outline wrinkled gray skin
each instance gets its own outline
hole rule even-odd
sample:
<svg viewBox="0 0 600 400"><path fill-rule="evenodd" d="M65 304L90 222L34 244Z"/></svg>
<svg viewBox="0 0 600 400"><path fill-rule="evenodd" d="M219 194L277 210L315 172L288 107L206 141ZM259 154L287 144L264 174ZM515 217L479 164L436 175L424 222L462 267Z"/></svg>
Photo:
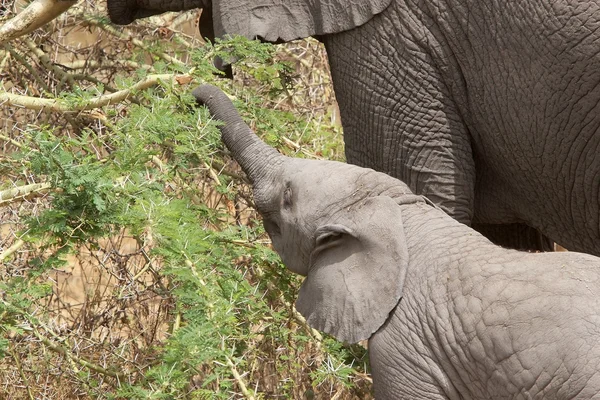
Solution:
<svg viewBox="0 0 600 400"><path fill-rule="evenodd" d="M457 220L481 230L498 243L515 247L538 248L546 243L521 225L525 222L567 248L600 255L600 19L599 3L561 0L548 5L544 0L503 2L420 0L315 1L320 7L301 7L302 1L291 2L261 1L232 0L225 2L202 0L107 0L111 20L126 24L137 18L165 11L202 7L206 10L201 25L208 37L237 34L278 42L316 34L326 45L344 128L347 159L350 163L379 170L405 181L414 192L427 196Z"/></svg>
<svg viewBox="0 0 600 400"><path fill-rule="evenodd" d="M405 181L413 191L428 197L456 220L475 227L500 244L534 248L539 237L524 228L523 238L518 238L525 222L568 249L600 255L600 23L600 5L593 1L560 0L549 3L544 0L519 1L431 0L300 0L292 2L237 0L108 0L108 13L114 22L125 24L137 18L170 10L204 8L201 27L207 37L237 34L278 42L314 35L325 43L344 128L347 159L350 163L379 170Z"/></svg>
<svg viewBox="0 0 600 400"><path fill-rule="evenodd" d="M221 128L223 140L253 182L256 205L263 217L274 247L290 270L305 276L296 305L310 325L351 343L368 338L375 394L377 399L588 399L600 397L600 258L580 253L528 253L504 249L493 244L474 230L454 220L421 196L414 195L405 183L380 172L337 162L294 159L284 157L260 141L242 121L230 101L216 87L205 85L193 91L199 102L207 105L214 116L226 123Z"/></svg>

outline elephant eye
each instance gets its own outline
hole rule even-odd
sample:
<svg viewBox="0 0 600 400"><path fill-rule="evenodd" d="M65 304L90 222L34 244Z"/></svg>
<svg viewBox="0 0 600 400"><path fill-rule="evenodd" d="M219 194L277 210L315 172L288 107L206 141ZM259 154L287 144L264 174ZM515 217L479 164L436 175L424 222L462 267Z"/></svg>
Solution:
<svg viewBox="0 0 600 400"><path fill-rule="evenodd" d="M268 218L263 218L263 224L267 232L271 237L275 235L280 235L281 233L280 227L279 227L278 223Z"/></svg>
<svg viewBox="0 0 600 400"><path fill-rule="evenodd" d="M283 207L286 208L290 208L292 205L292 197L293 193L291 187L288 186L284 191L283 196Z"/></svg>

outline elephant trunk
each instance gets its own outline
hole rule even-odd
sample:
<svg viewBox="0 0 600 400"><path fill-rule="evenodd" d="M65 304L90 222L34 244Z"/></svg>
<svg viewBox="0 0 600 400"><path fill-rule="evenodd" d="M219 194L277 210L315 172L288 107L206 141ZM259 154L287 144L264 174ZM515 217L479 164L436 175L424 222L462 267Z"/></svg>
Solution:
<svg viewBox="0 0 600 400"><path fill-rule="evenodd" d="M183 11L198 8L211 7L211 0L107 0L107 9L110 20L115 24L124 25L128 24L138 19L170 11Z"/></svg>
<svg viewBox="0 0 600 400"><path fill-rule="evenodd" d="M279 168L285 157L269 146L256 136L243 120L229 98L217 87L210 85L201 85L194 90L193 94L198 103L206 105L215 119L224 122L224 125L219 127L221 131L223 141L253 184L260 182L267 182L269 177Z"/></svg>

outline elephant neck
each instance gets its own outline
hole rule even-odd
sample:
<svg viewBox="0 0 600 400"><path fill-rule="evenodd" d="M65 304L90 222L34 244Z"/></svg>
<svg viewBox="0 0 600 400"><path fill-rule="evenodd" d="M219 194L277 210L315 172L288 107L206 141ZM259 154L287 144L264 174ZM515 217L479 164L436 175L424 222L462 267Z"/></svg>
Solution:
<svg viewBox="0 0 600 400"><path fill-rule="evenodd" d="M471 228L455 220L439 209L424 203L418 203L410 205L401 206L403 223L411 264L414 260L423 265L456 264L456 263L473 262L471 255L480 253L480 249L488 248L491 252L504 251L493 244L483 236Z"/></svg>
<svg viewBox="0 0 600 400"><path fill-rule="evenodd" d="M496 349L475 333L480 331L486 308L496 297L485 295L490 291L501 291L507 284L509 273L526 264L531 254L502 248L493 244L479 233L453 219L440 210L422 203L402 207L402 220L409 253L409 264L404 287L403 302L394 316L411 331L419 331L417 338L407 338L411 345L427 348L427 359L434 360L432 374L437 376L436 382L446 382L441 389L448 398L489 398L489 393L477 393L480 388L472 387L471 382L486 380L485 371L478 367L477 361L494 365L499 361ZM417 315L429 324L413 323L410 315Z"/></svg>

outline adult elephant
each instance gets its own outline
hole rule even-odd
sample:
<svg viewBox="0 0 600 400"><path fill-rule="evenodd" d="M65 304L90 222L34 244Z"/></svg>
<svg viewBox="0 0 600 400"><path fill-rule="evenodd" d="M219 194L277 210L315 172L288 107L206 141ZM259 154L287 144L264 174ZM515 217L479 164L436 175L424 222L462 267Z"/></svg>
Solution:
<svg viewBox="0 0 600 400"><path fill-rule="evenodd" d="M600 4L571 0L548 1L403 0L339 1L312 0L215 1L203 0L108 0L108 12L113 21L122 25L139 18L167 11L203 8L205 35L239 34L269 41L286 41L313 35L325 44L344 129L347 160L351 163L379 170L405 181L414 192L427 196L457 220L480 229L498 243L534 249L539 238L523 225L531 226L567 248L600 255Z"/></svg>

